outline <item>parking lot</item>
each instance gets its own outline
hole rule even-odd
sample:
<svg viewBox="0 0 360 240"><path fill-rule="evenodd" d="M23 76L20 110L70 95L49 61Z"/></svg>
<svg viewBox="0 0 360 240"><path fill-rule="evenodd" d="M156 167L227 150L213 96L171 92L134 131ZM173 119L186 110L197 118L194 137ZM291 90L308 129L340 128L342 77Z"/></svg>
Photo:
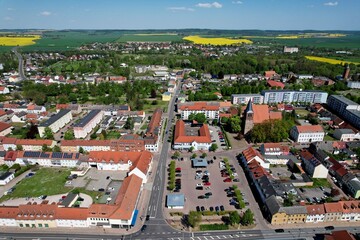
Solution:
<svg viewBox="0 0 360 240"><path fill-rule="evenodd" d="M221 149L227 149L226 140L224 134L219 127L215 126L213 126L209 125L209 129L211 134L211 138L213 143L217 144L218 148Z"/></svg>
<svg viewBox="0 0 360 240"><path fill-rule="evenodd" d="M185 156L183 161L176 161L176 181L177 183L181 182L181 189L175 191L182 193L184 193L186 202L184 212L199 210L216 210L217 207L220 211L222 206L224 210L234 210L236 209L234 205L230 205L231 196L227 196L227 192L224 190L236 184L240 188L241 183L237 182L223 182L227 177L221 175L220 163L221 159L219 157L213 158L205 158L209 163L207 167L203 168L193 168L190 159ZM209 183L207 184L207 179Z"/></svg>
<svg viewBox="0 0 360 240"><path fill-rule="evenodd" d="M329 196L330 196L331 189L329 188L324 187L323 190L319 188L298 188L298 192L299 194L303 199L304 200L309 203L317 203L324 202L324 199Z"/></svg>

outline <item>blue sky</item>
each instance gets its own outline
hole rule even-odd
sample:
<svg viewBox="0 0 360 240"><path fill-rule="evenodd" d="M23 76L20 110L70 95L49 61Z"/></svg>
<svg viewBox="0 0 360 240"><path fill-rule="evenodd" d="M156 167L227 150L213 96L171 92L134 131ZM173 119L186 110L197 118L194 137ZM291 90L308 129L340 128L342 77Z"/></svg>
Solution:
<svg viewBox="0 0 360 240"><path fill-rule="evenodd" d="M321 30L360 30L360 19L359 14L360 0L213 0L89 0L0 0L0 29L9 28L74 29L163 29L170 28L174 29L185 28L237 29L288 30L304 30L308 29Z"/></svg>

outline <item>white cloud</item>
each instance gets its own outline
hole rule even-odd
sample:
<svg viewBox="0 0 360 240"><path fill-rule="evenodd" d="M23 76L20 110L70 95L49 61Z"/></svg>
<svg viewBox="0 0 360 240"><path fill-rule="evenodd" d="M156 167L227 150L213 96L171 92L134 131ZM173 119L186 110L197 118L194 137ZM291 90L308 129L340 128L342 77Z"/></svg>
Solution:
<svg viewBox="0 0 360 240"><path fill-rule="evenodd" d="M48 11L44 11L40 13L42 16L50 16L52 13Z"/></svg>
<svg viewBox="0 0 360 240"><path fill-rule="evenodd" d="M7 21L12 21L13 19L13 18L6 16L8 17L4 17L4 20Z"/></svg>
<svg viewBox="0 0 360 240"><path fill-rule="evenodd" d="M166 9L168 9L168 10L176 12L174 11L196 11L192 8L182 7L170 7Z"/></svg>
<svg viewBox="0 0 360 240"><path fill-rule="evenodd" d="M327 2L323 4L326 6L337 6L338 4L337 0L336 2Z"/></svg>
<svg viewBox="0 0 360 240"><path fill-rule="evenodd" d="M222 8L222 4L221 4L217 2L212 2L214 3L199 3L195 6L202 8Z"/></svg>
<svg viewBox="0 0 360 240"><path fill-rule="evenodd" d="M232 1L233 4L242 4L244 2L240 1Z"/></svg>

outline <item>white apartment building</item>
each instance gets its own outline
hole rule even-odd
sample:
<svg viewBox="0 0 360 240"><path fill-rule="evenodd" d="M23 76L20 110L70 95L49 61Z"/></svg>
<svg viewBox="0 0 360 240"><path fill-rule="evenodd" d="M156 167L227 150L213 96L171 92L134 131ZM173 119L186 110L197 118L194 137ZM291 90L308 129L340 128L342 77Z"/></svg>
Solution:
<svg viewBox="0 0 360 240"><path fill-rule="evenodd" d="M273 103L297 103L295 102L302 103L326 103L328 95L328 94L329 93L320 91L312 90L303 91L287 90L264 90L260 93L262 94L264 98L264 102L262 102L266 104Z"/></svg>
<svg viewBox="0 0 360 240"><path fill-rule="evenodd" d="M298 47L290 47L284 46L283 52L286 53L297 53L299 51Z"/></svg>
<svg viewBox="0 0 360 240"><path fill-rule="evenodd" d="M314 142L323 141L325 134L325 133L323 129L320 125L310 125L306 126L296 126L292 127L290 131L290 135L296 142L303 143L307 143Z"/></svg>
<svg viewBox="0 0 360 240"><path fill-rule="evenodd" d="M201 113L205 114L206 118L209 119L218 119L219 117L220 106L219 103L215 102L189 102L191 103L187 103L181 104L178 108L178 112L182 113L181 114L181 118L185 120L187 120L190 114L195 113L193 114Z"/></svg>
<svg viewBox="0 0 360 240"><path fill-rule="evenodd" d="M338 114L348 122L357 128L360 128L360 105L352 101L341 95L332 95L328 98L327 103L327 105L334 111Z"/></svg>
<svg viewBox="0 0 360 240"><path fill-rule="evenodd" d="M260 94L232 94L231 97L231 103L234 104L247 104L250 100L255 104L262 104L264 100L264 97Z"/></svg>
<svg viewBox="0 0 360 240"><path fill-rule="evenodd" d="M44 122L41 123L38 127L38 129L40 137L44 137L45 128L48 127L52 130L53 134L57 132L72 120L72 117L71 110L61 110L56 114L54 115L50 118Z"/></svg>
<svg viewBox="0 0 360 240"><path fill-rule="evenodd" d="M359 89L360 87L360 82L350 81L347 83L347 87L354 89Z"/></svg>
<svg viewBox="0 0 360 240"><path fill-rule="evenodd" d="M103 111L99 110L92 110L79 122L74 125L74 132L75 138L85 138L101 121L103 117Z"/></svg>
<svg viewBox="0 0 360 240"><path fill-rule="evenodd" d="M351 129L336 129L333 134L335 138L341 141L352 141L360 139L360 133L355 134L355 132Z"/></svg>

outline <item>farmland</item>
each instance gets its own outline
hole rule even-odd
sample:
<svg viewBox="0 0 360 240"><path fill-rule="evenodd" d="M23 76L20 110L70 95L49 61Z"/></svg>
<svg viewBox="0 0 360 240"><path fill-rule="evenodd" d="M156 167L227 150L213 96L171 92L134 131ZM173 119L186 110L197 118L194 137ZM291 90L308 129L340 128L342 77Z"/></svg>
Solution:
<svg viewBox="0 0 360 240"><path fill-rule="evenodd" d="M340 60L329 58L320 57L312 56L304 56L309 60L321 62L323 62L331 64L342 64L347 63L360 64L360 63L356 62L352 62Z"/></svg>
<svg viewBox="0 0 360 240"><path fill-rule="evenodd" d="M177 34L169 33L157 33L149 34L144 33L140 34L124 34L119 38L115 41L120 42L167 42L182 41L182 37Z"/></svg>
<svg viewBox="0 0 360 240"><path fill-rule="evenodd" d="M21 46L32 45L36 43L35 41L36 41L40 39L40 36L38 35L17 35L11 36L11 35L9 36L0 36L0 46Z"/></svg>
<svg viewBox="0 0 360 240"><path fill-rule="evenodd" d="M247 39L237 39L223 38L225 37L218 38L214 37L208 38L197 36L187 36L182 39L190 41L196 44L201 44L220 45L224 45L243 44L252 44L252 41L251 41Z"/></svg>

